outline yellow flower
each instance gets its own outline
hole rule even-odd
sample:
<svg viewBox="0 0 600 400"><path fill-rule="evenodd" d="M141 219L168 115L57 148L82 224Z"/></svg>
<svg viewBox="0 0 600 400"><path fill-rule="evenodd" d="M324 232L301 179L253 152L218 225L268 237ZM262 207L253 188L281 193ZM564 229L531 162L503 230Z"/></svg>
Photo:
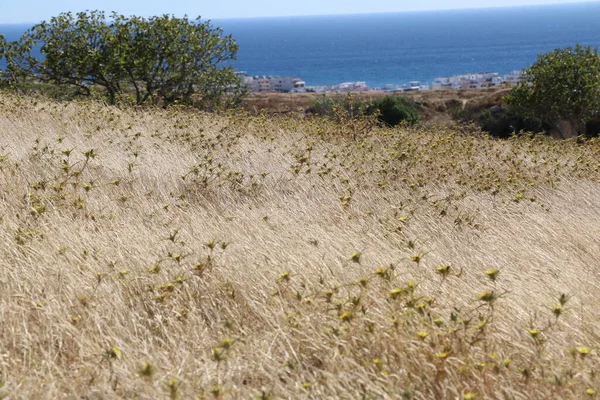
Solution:
<svg viewBox="0 0 600 400"><path fill-rule="evenodd" d="M576 347L576 351L583 357L587 356L592 351L589 347L581 346L580 347Z"/></svg>
<svg viewBox="0 0 600 400"><path fill-rule="evenodd" d="M492 292L494 291L490 292L486 291L486 292L481 293L478 297L479 300L490 303L496 300L497 298L497 296Z"/></svg>
<svg viewBox="0 0 600 400"><path fill-rule="evenodd" d="M500 271L497 269L489 269L485 271L485 273L491 281L496 281Z"/></svg>
<svg viewBox="0 0 600 400"><path fill-rule="evenodd" d="M528 332L533 338L537 338L541 332L539 329L529 329Z"/></svg>
<svg viewBox="0 0 600 400"><path fill-rule="evenodd" d="M354 315L352 312L349 311L344 313L339 317L342 321L347 322L351 321L353 319Z"/></svg>

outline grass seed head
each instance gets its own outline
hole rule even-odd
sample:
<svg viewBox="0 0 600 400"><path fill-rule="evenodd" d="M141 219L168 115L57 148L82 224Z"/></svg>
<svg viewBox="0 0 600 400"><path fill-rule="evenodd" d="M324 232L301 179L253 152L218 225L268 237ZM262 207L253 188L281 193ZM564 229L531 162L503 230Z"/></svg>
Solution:
<svg viewBox="0 0 600 400"><path fill-rule="evenodd" d="M120 349L118 347L114 346L108 350L107 353L108 357L114 359L121 359L122 357L122 353Z"/></svg>
<svg viewBox="0 0 600 400"><path fill-rule="evenodd" d="M151 363L150 361L146 361L142 366L140 370L140 375L146 377L150 378L154 375L155 371L155 369Z"/></svg>
<svg viewBox="0 0 600 400"><path fill-rule="evenodd" d="M498 269L489 269L485 271L486 276L493 282L495 282L497 279L500 272Z"/></svg>
<svg viewBox="0 0 600 400"><path fill-rule="evenodd" d="M339 317L339 319L345 322L350 322L354 317L354 313L350 311L349 311L342 313Z"/></svg>
<svg viewBox="0 0 600 400"><path fill-rule="evenodd" d="M575 349L579 355L583 358L590 354L592 350L591 348L584 346L578 346L580 347L576 347Z"/></svg>
<svg viewBox="0 0 600 400"><path fill-rule="evenodd" d="M528 329L527 331L532 338L537 339L541 333L541 330L532 328L533 329Z"/></svg>
<svg viewBox="0 0 600 400"><path fill-rule="evenodd" d="M499 297L492 291L485 291L478 296L477 299L487 303L492 303Z"/></svg>
<svg viewBox="0 0 600 400"><path fill-rule="evenodd" d="M436 268L436 273L437 273L443 277L447 277L450 273L452 268L451 267L450 265L442 265Z"/></svg>

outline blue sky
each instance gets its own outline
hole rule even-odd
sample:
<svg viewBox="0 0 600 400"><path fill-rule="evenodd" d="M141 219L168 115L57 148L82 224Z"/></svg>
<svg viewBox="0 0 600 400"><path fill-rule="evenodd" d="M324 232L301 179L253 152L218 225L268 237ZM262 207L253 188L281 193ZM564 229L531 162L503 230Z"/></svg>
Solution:
<svg viewBox="0 0 600 400"><path fill-rule="evenodd" d="M488 7L587 2L595 2L599 0L491 0L483 2L479 0L422 0L418 1L378 0L304 0L296 2L257 0L228 0L222 1L182 0L0 0L0 23L13 23L38 22L65 11L79 11L97 9L118 12L125 15L140 15L147 16L165 14L174 14L180 16L187 14L191 17L201 16L206 19L281 16L336 14L388 12Z"/></svg>

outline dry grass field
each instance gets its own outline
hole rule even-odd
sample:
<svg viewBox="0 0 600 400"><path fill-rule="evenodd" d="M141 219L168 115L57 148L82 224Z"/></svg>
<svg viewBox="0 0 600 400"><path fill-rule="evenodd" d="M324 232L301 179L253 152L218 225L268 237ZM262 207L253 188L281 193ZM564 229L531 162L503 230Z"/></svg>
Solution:
<svg viewBox="0 0 600 400"><path fill-rule="evenodd" d="M600 266L600 141L561 141L525 135L502 141L466 129L442 127L376 128L356 135L356 123L340 124L300 117L271 119L234 114L218 116L183 110L121 110L92 103L55 103L0 94L0 398L9 399L198 399L595 399L600 388Z"/></svg>

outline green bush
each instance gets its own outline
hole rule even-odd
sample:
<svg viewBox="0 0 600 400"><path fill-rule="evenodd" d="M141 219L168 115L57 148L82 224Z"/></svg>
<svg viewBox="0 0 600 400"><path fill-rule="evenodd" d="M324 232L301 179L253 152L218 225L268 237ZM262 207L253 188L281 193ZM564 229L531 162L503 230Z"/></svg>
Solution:
<svg viewBox="0 0 600 400"><path fill-rule="evenodd" d="M336 102L330 97L323 95L314 100L311 105L306 111L307 113L322 116L331 116L335 107L336 107Z"/></svg>
<svg viewBox="0 0 600 400"><path fill-rule="evenodd" d="M404 97L390 95L381 99L375 100L366 108L366 113L372 115L377 114L380 122L390 126L395 126L402 122L405 122L412 125L418 122L419 116L414 102Z"/></svg>
<svg viewBox="0 0 600 400"><path fill-rule="evenodd" d="M324 95L314 100L312 104L306 111L309 114L317 115L325 117L330 117L339 120L351 120L358 119L368 116L377 116L378 120L382 123L389 126L395 126L402 122L406 122L411 125L416 124L419 120L419 116L414 102L404 97L390 95L383 98L366 103L360 102L351 92L342 100L337 100L331 97Z"/></svg>
<svg viewBox="0 0 600 400"><path fill-rule="evenodd" d="M504 102L509 112L524 118L538 119L551 126L564 138L586 133L586 122L600 118L600 56L595 48L578 45L573 48L558 49L552 52L540 55L535 63L524 71L523 80L505 97Z"/></svg>
<svg viewBox="0 0 600 400"><path fill-rule="evenodd" d="M502 138L506 138L516 133L523 132L542 132L545 128L541 120L533 118L526 118L518 116L508 112L500 106L495 106L481 112L475 122L485 131L490 133L494 136Z"/></svg>
<svg viewBox="0 0 600 400"><path fill-rule="evenodd" d="M306 113L326 117L332 117L337 120L344 119L349 120L358 118L364 116L365 105L361 101L357 99L353 93L349 93L342 99L337 99L324 95L321 96L313 101L311 106L306 111Z"/></svg>

